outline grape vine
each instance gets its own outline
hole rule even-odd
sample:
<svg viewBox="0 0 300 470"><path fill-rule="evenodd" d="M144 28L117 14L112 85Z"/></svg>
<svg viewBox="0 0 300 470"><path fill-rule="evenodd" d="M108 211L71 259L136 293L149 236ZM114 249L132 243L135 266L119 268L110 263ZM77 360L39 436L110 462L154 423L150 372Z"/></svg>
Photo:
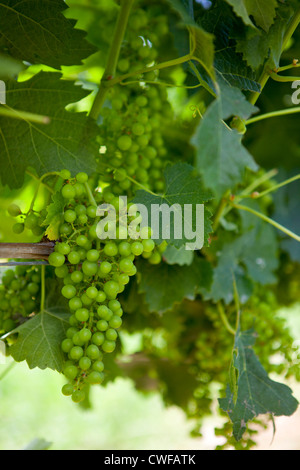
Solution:
<svg viewBox="0 0 300 470"><path fill-rule="evenodd" d="M7 103L0 108L0 171L1 185L0 206L4 222L0 232L0 256L16 267L3 270L0 287L0 332L7 349L5 353L17 362L26 360L30 367L53 368L63 375L62 394L80 405L89 400L92 386L104 386L119 376L129 376L139 390L147 390L151 381L167 403L177 405L195 422L194 436L201 434L202 419L211 415L217 385L219 412L225 424L214 432L225 440L218 448L249 449L256 446L252 422L265 426L267 416L292 415L299 405L290 388L281 381L300 380L298 351L286 322L276 313L282 306L295 304L299 282L299 228L295 222L299 178L297 138L290 135L286 139L288 161L281 162L285 146L268 126L278 120L278 135L291 122L297 122L299 109L294 107L273 111L283 105L287 92L278 93L278 87L294 80L298 62L291 54L300 53L298 25L300 21L298 2L274 2L258 11L251 0L240 9L230 0L212 2L128 0L80 2L57 0L47 9L29 12L28 33L35 37L31 45L23 46L16 37L15 20L22 17L22 5L4 1L0 9L9 10L5 25L0 18L0 78L6 81ZM187 206L205 205L202 249L185 250L186 239L175 236L176 212L164 224L171 234L167 240L154 237L150 221L144 221L138 204L148 209L157 203L180 210ZM139 334L142 347L123 362L127 344L122 332ZM13 247L27 243L36 248L45 244L45 251L13 251ZM8 56L21 66L17 74L4 61ZM55 23L42 27L48 16L62 20ZM271 372L279 377L279 382L270 379ZM104 218L112 211L115 219Z"/></svg>

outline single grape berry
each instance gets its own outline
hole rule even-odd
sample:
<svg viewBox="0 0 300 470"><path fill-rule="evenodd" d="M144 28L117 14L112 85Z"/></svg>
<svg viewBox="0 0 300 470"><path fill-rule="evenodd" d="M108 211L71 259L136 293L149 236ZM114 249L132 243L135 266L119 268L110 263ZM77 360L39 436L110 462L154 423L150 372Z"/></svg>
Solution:
<svg viewBox="0 0 300 470"><path fill-rule="evenodd" d="M61 193L63 197L63 198L68 200L73 199L76 197L76 192L74 188L71 184L67 184L62 188Z"/></svg>
<svg viewBox="0 0 300 470"><path fill-rule="evenodd" d="M56 267L60 267L64 265L65 261L65 256L59 253L55 252L51 253L48 259L49 264L52 266Z"/></svg>
<svg viewBox="0 0 300 470"><path fill-rule="evenodd" d="M10 204L8 207L7 211L11 217L16 217L20 215L22 213L21 210L18 205L14 204Z"/></svg>

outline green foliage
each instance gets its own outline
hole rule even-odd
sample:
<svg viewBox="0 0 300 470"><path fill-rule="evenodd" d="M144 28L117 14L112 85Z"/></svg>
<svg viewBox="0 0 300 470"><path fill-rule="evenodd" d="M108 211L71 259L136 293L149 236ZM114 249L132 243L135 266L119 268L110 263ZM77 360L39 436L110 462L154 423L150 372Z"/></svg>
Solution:
<svg viewBox="0 0 300 470"><path fill-rule="evenodd" d="M69 315L63 310L53 308L44 310L39 313L33 318L18 327L15 331L18 335L17 341L11 346L10 351L11 356L18 362L26 360L31 369L37 367L41 369L49 368L61 372L64 364L62 352L60 346L61 342L65 335L68 325L68 321Z"/></svg>
<svg viewBox="0 0 300 470"><path fill-rule="evenodd" d="M257 166L252 157L241 142L241 135L236 131L229 128L223 120L224 116L228 116L228 111L223 112L222 102L219 97L210 105L193 138L193 142L197 150L197 167L203 178L208 188L212 190L217 197L221 197L228 189L233 188L242 180L246 169L257 170ZM214 160L211 159L211 155L214 155Z"/></svg>
<svg viewBox="0 0 300 470"><path fill-rule="evenodd" d="M289 416L297 409L298 404L297 400L293 397L291 389L285 385L271 380L255 355L252 348L255 342L256 335L254 330L249 330L242 333L239 328L236 335L230 375L232 376L231 386L227 390L227 397L219 400L221 408L228 413L233 424L233 433L236 439L240 440L246 429L247 422L260 414L271 414L274 416L282 415Z"/></svg>
<svg viewBox="0 0 300 470"><path fill-rule="evenodd" d="M26 119L8 119L4 117L0 117L1 129L0 147L1 151L1 179L12 188L17 188L21 186L24 180L24 172L29 167L34 168L39 176L52 171L58 171L68 166L74 171L85 168L91 170L95 168L95 161L93 155L97 148L95 141L97 127L92 123L88 124L85 113L72 113L65 110L66 105L82 100L88 93L81 88L61 79L61 74L40 72L28 81L23 82L7 81L7 93L9 97L9 107L46 116L50 119L50 124L35 124Z"/></svg>
<svg viewBox="0 0 300 470"><path fill-rule="evenodd" d="M0 286L0 323L2 336L14 361L27 361L30 368L49 368L64 374L68 380L62 391L83 407L93 407L89 393L91 386L105 384L119 377L130 377L139 390L157 389L168 405L176 404L197 422L200 431L203 417L211 414L215 384L219 390L220 413L230 419L218 432L227 438L225 446L248 449L255 445L250 422L262 415L292 415L298 404L287 386L268 378L272 372L300 380L293 336L275 313L280 306L299 300L298 179L288 182L299 173L299 115L277 117L276 110L287 107L287 97L291 95L290 84L272 82L269 71L284 66L284 73L293 75L300 49L298 2L217 0L208 5L190 0L136 0L132 2L54 0L0 1L0 78L5 80L7 104L0 107L1 234L0 242L31 241L53 242L49 265L38 272L26 267L4 274ZM171 232L166 241L161 230L154 241L137 235L124 233L135 220L132 213L124 223L124 210L142 203L148 211L163 205L171 217L158 216L164 230ZM111 225L99 227L98 204L111 204L118 214L116 240L104 239ZM204 204L204 240L197 250L185 250L191 231L196 235L196 206ZM136 353L126 355L126 334L137 333L141 341ZM254 123L250 119L273 110L275 117ZM192 205L188 227L183 208ZM239 298L240 321L236 330L236 306ZM270 224L271 218L282 225L280 233ZM273 354L281 355L282 363L273 364ZM180 222L184 233L179 237L174 236ZM128 206L118 199L126 195Z"/></svg>
<svg viewBox="0 0 300 470"><path fill-rule="evenodd" d="M13 57L30 63L39 64L44 64L59 70L62 65L69 65L80 64L82 60L95 51L93 47L84 40L85 33L74 28L75 22L64 17L62 13L66 8L66 3L62 0L27 0L21 3L15 0L5 0L0 3L0 32L1 49ZM30 39L25 41L22 34L16 34L20 27Z"/></svg>

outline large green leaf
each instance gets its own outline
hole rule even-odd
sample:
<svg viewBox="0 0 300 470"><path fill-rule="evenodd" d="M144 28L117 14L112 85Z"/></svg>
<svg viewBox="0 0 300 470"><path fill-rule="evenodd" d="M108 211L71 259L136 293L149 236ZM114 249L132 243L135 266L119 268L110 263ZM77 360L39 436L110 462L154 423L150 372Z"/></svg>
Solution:
<svg viewBox="0 0 300 470"><path fill-rule="evenodd" d="M86 42L84 37L86 33L74 28L76 22L67 18L63 15L63 11L67 9L64 0L24 0L21 2L17 0L1 0L0 5L0 49L4 50L10 55L18 59L37 64L44 64L55 68L59 68L63 65L68 65L81 64L82 60L91 54L95 52L95 47Z"/></svg>
<svg viewBox="0 0 300 470"><path fill-rule="evenodd" d="M214 270L212 287L208 297L216 302L222 300L229 304L233 299L234 294L233 287L235 279L237 284L240 297L242 302L246 301L251 293L254 284L267 285L273 284L276 281L275 272L279 264L277 257L278 245L276 234L273 228L258 219L250 226L252 217L247 217L248 213L246 216L248 223L244 222L242 234L231 241L224 244L222 248L218 251L218 263Z"/></svg>
<svg viewBox="0 0 300 470"><path fill-rule="evenodd" d="M233 424L233 433L236 440L240 440L246 430L247 422L262 414L271 414L274 416L290 416L295 412L298 406L298 402L292 395L292 391L288 386L271 380L252 349L257 335L253 329L243 332L238 328L235 338L233 354L233 359L230 372L231 382L227 389L226 398L219 399L219 403L222 410L227 412Z"/></svg>
<svg viewBox="0 0 300 470"><path fill-rule="evenodd" d="M218 98L209 106L193 138L193 143L196 149L196 166L203 178L205 186L212 190L219 198L229 189L233 189L238 183L242 182L246 168L256 171L258 168L252 157L241 142L241 135L236 131L228 128L223 121L224 113L222 103L222 99Z"/></svg>
<svg viewBox="0 0 300 470"><path fill-rule="evenodd" d="M0 118L0 174L3 184L7 184L12 188L20 187L23 182L25 170L29 167L34 168L39 176L51 171L58 171L67 167L74 172L84 170L91 172L95 169L95 156L97 152L96 136L98 131L97 125L88 119L85 113L73 113L66 111L65 107L70 103L77 102L86 96L88 92L70 82L60 79L60 73L46 73L42 72L27 81L18 83L13 81L7 81L7 105L12 108L50 117L50 125L38 124L24 120Z"/></svg>
<svg viewBox="0 0 300 470"><path fill-rule="evenodd" d="M243 57L254 70L265 64L271 69L279 67L280 58L281 58L284 35L293 11L288 5L281 5L280 9L278 9L275 21L267 32L259 30L252 30L248 29L244 37L237 38L237 42L236 51L242 53Z"/></svg>
<svg viewBox="0 0 300 470"><path fill-rule="evenodd" d="M226 0L233 8L236 14L241 17L246 25L261 27L264 31L268 31L270 27L273 23L276 12L277 0ZM255 26L253 23L251 17L255 20Z"/></svg>
<svg viewBox="0 0 300 470"><path fill-rule="evenodd" d="M43 311L17 328L14 332L18 333L18 340L10 347L10 353L16 362L26 361L31 369L36 368L44 369L49 368L61 372L63 368L64 359L62 351L60 346L62 341L65 337L66 331L69 326L69 314L66 314L63 309L55 308L48 308Z"/></svg>
<svg viewBox="0 0 300 470"><path fill-rule="evenodd" d="M189 234L195 234L196 230L196 221L202 218L197 215L199 213L199 206L203 205L212 198L211 193L204 189L201 180L191 165L184 163L178 163L166 168L165 173L166 189L164 194L158 195L142 190L138 190L133 202L144 205L147 209L149 226L153 227L157 225L154 222L160 206L163 210L159 214L157 220L159 226L157 226L157 233L152 236L161 244L164 240L178 248L197 241L194 236L193 240ZM204 239L204 244L208 243L209 235L211 231L210 214L209 210L204 205L204 226L198 227L198 236L203 229ZM168 238L163 234L164 230L169 231ZM186 210L191 207L191 214ZM203 245L195 249L200 249Z"/></svg>
<svg viewBox="0 0 300 470"><path fill-rule="evenodd" d="M208 11L199 11L196 18L196 23L200 25L203 29L214 36L214 44L215 48L214 61L214 67L217 77L221 77L229 84L235 87L246 90L260 92L260 87L256 75L243 59L242 55L235 50L236 44L235 38L241 29L241 22L232 11L229 5L220 0L216 0ZM210 83L208 75L203 71L198 71L201 73L203 80L207 81L212 88L214 83Z"/></svg>

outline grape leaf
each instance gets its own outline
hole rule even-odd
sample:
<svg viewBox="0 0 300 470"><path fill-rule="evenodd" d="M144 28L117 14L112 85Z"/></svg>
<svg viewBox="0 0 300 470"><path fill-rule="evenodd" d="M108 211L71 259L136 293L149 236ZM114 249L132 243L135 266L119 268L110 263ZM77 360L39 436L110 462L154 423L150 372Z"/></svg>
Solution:
<svg viewBox="0 0 300 470"><path fill-rule="evenodd" d="M167 0L171 7L178 13L185 24L192 24L194 21L194 16L193 1L191 0Z"/></svg>
<svg viewBox="0 0 300 470"><path fill-rule="evenodd" d="M158 195L142 190L137 191L133 202L137 204L141 204L147 209L148 215L148 226L156 227L155 233L152 238L156 239L158 244L166 240L171 244L179 248L185 245L199 241L199 246L195 249L200 249L203 245L201 241L196 239L196 234L202 240L201 233L203 229L204 240L204 244L208 244L208 239L211 232L210 213L208 209L204 205L204 226L199 227L200 220L198 224L196 220L202 218L197 216L199 212L198 207L209 201L212 197L211 193L204 189L201 180L191 165L184 163L176 163L178 164L168 166L164 173L166 184L166 189L164 194ZM159 213L159 207L163 208ZM198 225L196 233L196 224ZM190 213L187 208L191 209Z"/></svg>
<svg viewBox="0 0 300 470"><path fill-rule="evenodd" d="M261 27L264 31L268 31L270 27L273 23L276 13L277 4L277 0L226 0L233 8L236 14L241 17L246 25ZM254 17L255 25L253 23L250 17Z"/></svg>
<svg viewBox="0 0 300 470"><path fill-rule="evenodd" d="M215 80L214 61L214 36L206 31L199 25L195 22L194 17L193 2L188 0L168 0L172 7L179 15L181 19L180 27L187 27L189 31L189 50L185 51L185 55L189 53L199 60L194 61L195 67L202 69L207 77L206 79L201 78L200 83L214 94L213 88L213 84ZM178 47L183 55L182 47L179 43ZM175 44L177 44L176 32L174 35L175 40Z"/></svg>
<svg viewBox="0 0 300 470"><path fill-rule="evenodd" d="M262 414L271 414L277 416L290 416L295 412L298 406L298 402L292 395L292 391L288 386L271 380L252 349L257 335L253 329L242 332L238 326L234 345L232 366L234 374L230 373L231 377L235 375L236 379L231 384L231 386L227 385L226 398L219 399L219 403L222 410L227 412L233 424L233 435L238 442L241 439L246 429L247 422Z"/></svg>
<svg viewBox="0 0 300 470"><path fill-rule="evenodd" d="M86 42L84 32L74 28L76 21L68 19L62 14L67 7L63 0L24 0L20 2L17 0L2 0L0 3L0 40L1 48L11 56L21 60L36 64L44 64L59 69L63 64L64 66L81 64L82 60L96 51L95 47Z"/></svg>
<svg viewBox="0 0 300 470"><path fill-rule="evenodd" d="M222 119L225 120L233 116L237 116L242 119L246 120L254 113L258 112L258 108L249 103L244 94L240 89L232 86L227 83L220 76L218 83L220 90L220 97L222 105Z"/></svg>
<svg viewBox="0 0 300 470"><path fill-rule="evenodd" d="M214 66L217 77L221 77L229 84L235 87L246 90L260 92L260 87L255 72L247 64L243 59L242 54L236 52L236 42L234 38L241 33L241 22L234 14L229 6L222 1L216 0L209 10L197 14L196 21L203 29L214 36L215 53ZM205 72L198 70L203 79L209 83L209 77ZM212 82L209 86L213 87Z"/></svg>
<svg viewBox="0 0 300 470"><path fill-rule="evenodd" d="M50 117L50 124L37 124L26 120L8 119L0 116L0 175L4 184L8 184L12 188L17 188L22 186L25 170L29 167L34 168L39 176L52 171L58 171L65 168L70 168L73 172L80 171L92 172L95 168L95 158L98 148L96 141L98 127L94 122L90 122L85 113L72 113L65 110L66 105L80 100L86 96L89 92L67 81L60 79L61 75L57 73L49 73L41 72L29 80L24 82L7 81L7 105L12 108Z"/></svg>
<svg viewBox="0 0 300 470"><path fill-rule="evenodd" d="M47 308L14 330L18 335L18 340L10 347L10 353L16 362L21 362L26 360L30 369L37 368L44 369L49 368L61 372L63 368L63 364L64 360L62 351L60 346L62 341L65 337L66 331L69 326L69 315L63 312L64 310L57 308Z"/></svg>
<svg viewBox="0 0 300 470"><path fill-rule="evenodd" d="M210 263L202 259L196 258L190 266L183 266L175 265L171 266L166 263L154 266L146 262L139 262L137 266L139 275L138 279L139 285L139 293L144 293L146 302L151 312L163 313L171 309L176 303L180 303L184 299L194 300L200 286L204 288L209 288L212 272Z"/></svg>
<svg viewBox="0 0 300 470"><path fill-rule="evenodd" d="M244 233L228 243L224 243L223 247L218 252L218 264L214 270L213 281L210 292L207 298L211 298L216 302L223 299L227 305L233 300L233 281L236 280L239 294L242 304L246 301L251 293L253 284L267 285L272 284L276 281L275 272L279 264L277 257L278 243L274 229L260 220L256 219L255 224L251 225L253 219L246 214L243 226Z"/></svg>
<svg viewBox="0 0 300 470"><path fill-rule="evenodd" d="M192 141L196 149L196 165L200 173L203 177L204 184L216 194L219 198L229 189L233 189L236 185L242 181L246 168L256 171L258 168L252 157L241 142L241 135L237 132L228 128L222 120L224 115L221 98L218 98L209 106L194 135Z"/></svg>
<svg viewBox="0 0 300 470"><path fill-rule="evenodd" d="M63 219L64 210L65 206L65 201L60 192L56 192L52 197L52 203L47 206L47 216L44 221L42 225L47 227L46 233L45 233L49 240L59 240L59 228L60 224Z"/></svg>
<svg viewBox="0 0 300 470"><path fill-rule="evenodd" d="M237 38L237 42L236 51L242 53L243 57L254 70L257 69L266 62L266 65L271 69L279 67L280 57L281 57L284 34L293 12L289 5L282 5L278 11L274 23L270 28L268 32L262 31L247 31L245 36L241 38Z"/></svg>

